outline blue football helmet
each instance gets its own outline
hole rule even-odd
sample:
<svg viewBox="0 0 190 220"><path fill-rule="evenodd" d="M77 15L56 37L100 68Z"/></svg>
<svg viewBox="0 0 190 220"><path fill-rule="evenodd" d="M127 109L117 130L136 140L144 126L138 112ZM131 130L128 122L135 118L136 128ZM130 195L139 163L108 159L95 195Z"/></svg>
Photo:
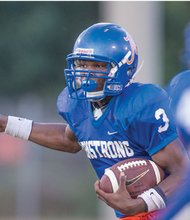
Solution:
<svg viewBox="0 0 190 220"><path fill-rule="evenodd" d="M69 68L64 70L66 81L71 98L84 99L96 100L100 100L108 96L112 96L120 94L126 86L130 84L131 79L133 78L135 73L137 69L138 61L138 54L137 47L134 41L129 34L121 27L115 24L109 23L98 23L91 26L82 32L79 36L76 41L73 49L73 53L68 55L66 60ZM103 62L107 64L107 70L103 72L94 71L86 69L81 70L81 69L76 68L76 64L75 64L77 60L94 61L99 62ZM95 79L100 77L105 79L103 90L97 92L97 83Z"/></svg>

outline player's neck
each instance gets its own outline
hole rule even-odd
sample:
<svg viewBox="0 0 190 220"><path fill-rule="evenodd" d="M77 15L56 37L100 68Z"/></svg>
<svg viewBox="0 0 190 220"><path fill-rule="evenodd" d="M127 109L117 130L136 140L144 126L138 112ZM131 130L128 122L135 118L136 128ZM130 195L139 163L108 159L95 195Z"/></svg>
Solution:
<svg viewBox="0 0 190 220"><path fill-rule="evenodd" d="M94 119L97 120L103 115L103 113L105 110L108 104L111 99L111 97L107 97L104 99L99 101L93 102L91 102L92 109L93 113Z"/></svg>
<svg viewBox="0 0 190 220"><path fill-rule="evenodd" d="M112 97L110 96L108 96L103 99L99 101L92 102L92 105L97 106L97 108L102 108L106 107L109 102L110 101Z"/></svg>

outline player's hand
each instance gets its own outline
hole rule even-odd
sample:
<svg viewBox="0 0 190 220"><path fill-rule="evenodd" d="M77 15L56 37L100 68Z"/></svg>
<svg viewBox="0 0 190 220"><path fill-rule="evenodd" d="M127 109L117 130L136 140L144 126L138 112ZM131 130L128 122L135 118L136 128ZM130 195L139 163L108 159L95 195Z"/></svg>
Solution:
<svg viewBox="0 0 190 220"><path fill-rule="evenodd" d="M97 197L103 201L109 206L121 212L122 213L130 215L133 215L140 212L145 211L138 208L141 208L139 207L140 203L143 204L143 201L140 199L132 199L128 191L127 191L125 183L126 183L126 177L124 173L121 173L120 178L119 189L114 193L107 193L100 189L99 182L100 181L96 181L95 184L95 191L97 195Z"/></svg>

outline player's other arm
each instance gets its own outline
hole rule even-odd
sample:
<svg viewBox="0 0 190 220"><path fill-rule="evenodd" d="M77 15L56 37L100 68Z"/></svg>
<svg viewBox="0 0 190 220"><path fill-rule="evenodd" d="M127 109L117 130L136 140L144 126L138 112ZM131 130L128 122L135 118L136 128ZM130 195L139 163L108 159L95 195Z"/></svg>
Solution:
<svg viewBox="0 0 190 220"><path fill-rule="evenodd" d="M13 136L29 140L35 143L52 149L57 150L73 153L80 151L81 149L80 145L79 145L76 137L72 131L67 124L61 123L42 123L32 122L30 131L28 133L27 139L22 136L24 129L26 130L29 128L24 126L27 126L22 124L19 130L18 128L20 125L18 121L14 122L13 121L13 125L11 124L8 132L5 132ZM3 115L0 115L0 132L4 132L5 131L7 127L8 117ZM14 123L16 123L17 126L14 127ZM14 134L14 129L16 130L15 135ZM24 136L25 137L25 133Z"/></svg>
<svg viewBox="0 0 190 220"><path fill-rule="evenodd" d="M183 145L179 139L176 139L161 150L152 156L152 159L160 166L165 170L167 170L169 174L169 176L162 181L159 185L159 186L167 197L168 197L174 192L178 189L179 185L183 184L185 180L184 178L186 177L184 174L186 170L190 167L190 161L188 157L187 153Z"/></svg>
<svg viewBox="0 0 190 220"><path fill-rule="evenodd" d="M100 189L99 180L95 184L95 189L97 196L111 207L125 214L130 215L134 215L146 211L153 211L161 209L166 206L164 199L169 197L181 184L185 182L184 176L185 178L184 172L190 164L189 160L181 142L177 139L176 139L161 150L152 156L153 161L157 163L161 167L165 170L168 170L169 176L162 181L158 186L162 193L159 193L154 190L154 192L152 195L152 189L146 193L136 199L132 199L129 194L126 188L125 183L125 177L122 177L120 183L118 191L114 193L107 193Z"/></svg>

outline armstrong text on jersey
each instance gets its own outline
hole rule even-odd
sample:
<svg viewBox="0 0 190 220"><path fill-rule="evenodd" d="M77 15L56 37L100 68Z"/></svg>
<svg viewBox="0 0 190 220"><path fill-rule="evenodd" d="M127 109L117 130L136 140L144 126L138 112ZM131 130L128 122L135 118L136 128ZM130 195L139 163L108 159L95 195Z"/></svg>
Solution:
<svg viewBox="0 0 190 220"><path fill-rule="evenodd" d="M123 158L130 157L134 155L134 151L129 147L129 142L127 141L106 141L92 140L90 141L81 141L80 144L81 145L83 150L86 151L87 156L89 159L106 158Z"/></svg>

